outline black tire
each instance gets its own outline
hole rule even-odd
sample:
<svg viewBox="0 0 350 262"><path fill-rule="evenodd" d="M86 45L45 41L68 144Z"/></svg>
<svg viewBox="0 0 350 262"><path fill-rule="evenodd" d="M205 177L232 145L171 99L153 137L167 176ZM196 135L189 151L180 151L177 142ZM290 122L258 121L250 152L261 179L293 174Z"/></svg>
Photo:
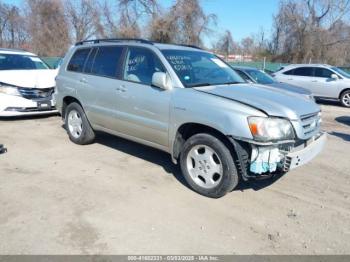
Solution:
<svg viewBox="0 0 350 262"><path fill-rule="evenodd" d="M69 136L70 140L76 144L83 145L91 144L94 141L95 137L95 133L90 124L83 109L80 104L74 102L70 104L66 107L65 113L66 111L65 118L65 128ZM79 137L74 136L70 130L68 123L68 118L70 114L73 111L77 111L80 116L82 123L81 125L82 129L81 133L80 133Z"/></svg>
<svg viewBox="0 0 350 262"><path fill-rule="evenodd" d="M192 189L202 195L212 198L218 198L223 197L226 193L230 192L238 185L239 179L233 157L230 151L221 140L209 134L201 133L202 134L197 134L189 138L185 143L183 147L182 151L180 155L180 163L181 169L185 179ZM215 187L211 188L206 188L199 185L194 180L191 176L188 170L187 165L187 157L193 147L200 145L207 146L214 150L218 157L221 163L222 169L222 173L221 180Z"/></svg>
<svg viewBox="0 0 350 262"><path fill-rule="evenodd" d="M342 105L342 106L350 108L350 90L347 90L345 91L341 94L340 101Z"/></svg>

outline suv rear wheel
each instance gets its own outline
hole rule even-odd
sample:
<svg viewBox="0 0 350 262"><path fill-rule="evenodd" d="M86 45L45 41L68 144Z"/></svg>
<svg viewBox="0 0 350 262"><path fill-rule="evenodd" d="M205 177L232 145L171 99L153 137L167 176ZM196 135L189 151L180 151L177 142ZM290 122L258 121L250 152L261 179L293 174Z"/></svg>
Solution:
<svg viewBox="0 0 350 262"><path fill-rule="evenodd" d="M186 141L180 156L180 164L183 175L190 186L197 192L205 196L213 198L219 198L223 196L228 192L233 190L237 186L239 179L232 155L229 149L217 138L211 135L202 133L192 136Z"/></svg>
<svg viewBox="0 0 350 262"><path fill-rule="evenodd" d="M348 91L343 92L340 99L342 105L346 107L350 107L350 90L346 90Z"/></svg>
<svg viewBox="0 0 350 262"><path fill-rule="evenodd" d="M95 136L95 134L86 116L84 111L78 103L74 102L67 106L66 110L65 121L65 127L71 141L77 144L83 145L93 143Z"/></svg>

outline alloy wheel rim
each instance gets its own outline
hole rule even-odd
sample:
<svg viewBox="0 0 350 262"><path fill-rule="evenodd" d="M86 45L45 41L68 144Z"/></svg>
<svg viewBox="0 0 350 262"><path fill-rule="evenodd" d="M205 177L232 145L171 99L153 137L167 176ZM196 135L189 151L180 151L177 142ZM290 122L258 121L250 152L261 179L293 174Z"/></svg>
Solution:
<svg viewBox="0 0 350 262"><path fill-rule="evenodd" d="M342 100L345 105L350 106L350 93L348 93L343 96L343 100Z"/></svg>
<svg viewBox="0 0 350 262"><path fill-rule="evenodd" d="M68 126L70 134L75 138L79 138L81 136L83 128L82 125L82 120L80 114L75 110L73 110L69 112L68 117Z"/></svg>
<svg viewBox="0 0 350 262"><path fill-rule="evenodd" d="M223 169L222 162L215 150L208 146L204 145L195 145L189 152L187 156L186 162L187 166L187 170L191 178L195 183L201 187L208 189L214 188L216 186L221 182L223 174Z"/></svg>

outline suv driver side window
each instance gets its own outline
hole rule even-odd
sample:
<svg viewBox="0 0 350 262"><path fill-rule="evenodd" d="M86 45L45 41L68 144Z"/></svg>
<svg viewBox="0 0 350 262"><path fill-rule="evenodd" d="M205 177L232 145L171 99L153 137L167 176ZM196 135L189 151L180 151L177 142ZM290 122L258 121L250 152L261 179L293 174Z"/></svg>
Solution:
<svg viewBox="0 0 350 262"><path fill-rule="evenodd" d="M153 74L156 72L165 72L164 67L157 56L151 51L145 48L130 47L127 53L125 66L124 73L124 80L135 82L147 85L152 85L152 80Z"/></svg>

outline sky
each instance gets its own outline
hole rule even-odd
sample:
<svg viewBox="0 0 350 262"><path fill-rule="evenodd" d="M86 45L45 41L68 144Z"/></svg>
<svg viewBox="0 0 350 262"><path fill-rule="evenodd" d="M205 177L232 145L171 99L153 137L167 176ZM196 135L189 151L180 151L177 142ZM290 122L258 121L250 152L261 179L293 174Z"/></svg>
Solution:
<svg viewBox="0 0 350 262"><path fill-rule="evenodd" d="M267 36L269 36L271 32L272 22L273 15L277 12L279 0L202 0L202 4L206 14L213 13L217 15L217 27L214 31L221 33L230 30L235 41L239 41L244 38L250 36L254 33L258 33L262 27L265 31ZM170 0L161 0L165 5L169 5L174 1ZM211 38L215 39L215 34ZM209 37L209 42L211 37Z"/></svg>
<svg viewBox="0 0 350 262"><path fill-rule="evenodd" d="M218 23L215 32L223 33L226 30L231 30L234 40L239 41L243 38L259 32L262 27L265 31L267 36L269 36L271 32L272 21L272 17L277 11L279 0L202 0L202 4L206 14L213 13L217 15ZM160 0L161 4L166 7L170 6L175 0ZM18 0L2 0L3 2L19 5L24 1ZM210 43L211 39L214 39L218 36L214 34L205 38L207 38L205 42Z"/></svg>

